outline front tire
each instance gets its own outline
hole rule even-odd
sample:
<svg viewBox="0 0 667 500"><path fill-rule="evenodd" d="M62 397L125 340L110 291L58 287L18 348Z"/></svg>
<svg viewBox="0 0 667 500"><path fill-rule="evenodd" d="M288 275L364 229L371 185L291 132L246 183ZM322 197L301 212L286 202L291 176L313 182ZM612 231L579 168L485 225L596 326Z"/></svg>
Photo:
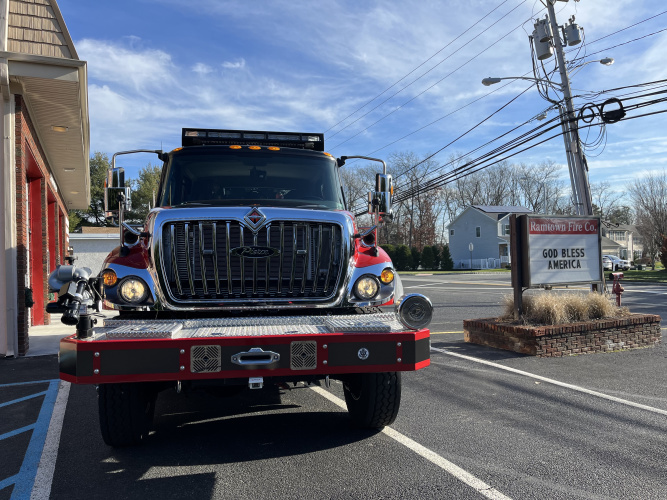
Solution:
<svg viewBox="0 0 667 500"><path fill-rule="evenodd" d="M356 425L363 428L381 430L384 426L392 424L395 420L399 411L401 396L401 372L386 372L384 373L370 373L349 375L344 382L344 392L346 404L351 418Z"/></svg>
<svg viewBox="0 0 667 500"><path fill-rule="evenodd" d="M147 438L154 415L157 392L150 384L134 383L121 383L119 384L101 384L98 389L98 403L100 427L103 439L106 444L115 447L129 446L139 444Z"/></svg>

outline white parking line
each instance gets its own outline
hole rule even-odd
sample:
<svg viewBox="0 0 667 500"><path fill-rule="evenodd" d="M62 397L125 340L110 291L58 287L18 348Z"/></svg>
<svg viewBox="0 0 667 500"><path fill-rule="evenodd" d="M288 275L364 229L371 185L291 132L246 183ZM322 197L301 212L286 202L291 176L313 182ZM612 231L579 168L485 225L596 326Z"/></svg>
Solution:
<svg viewBox="0 0 667 500"><path fill-rule="evenodd" d="M61 380L59 386L58 394L54 406L45 441L30 498L32 500L49 500L58 452L62 427L71 384Z"/></svg>
<svg viewBox="0 0 667 500"><path fill-rule="evenodd" d="M410 438L391 428L385 427L382 432L393 439L434 464L474 489L487 498L499 500L510 500L510 498L463 469L423 446ZM347 411L345 402L324 389L316 386L311 386L310 388L333 403Z"/></svg>
<svg viewBox="0 0 667 500"><path fill-rule="evenodd" d="M456 353L440 348L431 347L431 351L433 351L471 361L525 376L555 385L598 397L629 406L664 415L667 415L667 411L615 397L578 386L562 382L512 368L485 360L469 356Z"/></svg>

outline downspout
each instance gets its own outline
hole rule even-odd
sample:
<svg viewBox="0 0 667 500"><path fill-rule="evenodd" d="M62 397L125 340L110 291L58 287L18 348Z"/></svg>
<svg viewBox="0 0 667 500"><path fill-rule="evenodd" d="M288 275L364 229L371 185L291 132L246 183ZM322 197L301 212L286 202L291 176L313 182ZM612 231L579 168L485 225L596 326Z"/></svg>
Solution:
<svg viewBox="0 0 667 500"><path fill-rule="evenodd" d="M16 189L14 135L14 105L9 86L9 71L7 58L0 58L0 91L2 95L2 121L0 125L2 135L3 151L0 163L0 205L3 213L0 219L0 248L3 252L3 256L0 260L0 283L5 287L0 299L0 356L18 356L17 300L18 302L16 267L17 260L16 243ZM0 0L0 50L7 51L7 39L9 8L9 0Z"/></svg>

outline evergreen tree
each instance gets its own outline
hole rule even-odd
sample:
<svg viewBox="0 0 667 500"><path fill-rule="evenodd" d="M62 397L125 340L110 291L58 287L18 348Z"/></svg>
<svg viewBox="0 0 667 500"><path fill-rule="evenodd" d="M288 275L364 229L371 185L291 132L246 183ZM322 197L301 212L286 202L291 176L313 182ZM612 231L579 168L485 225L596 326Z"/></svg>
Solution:
<svg viewBox="0 0 667 500"><path fill-rule="evenodd" d="M452 270L454 266L453 260L452 260L450 252L449 247L448 245L444 245L442 251L442 269L445 270Z"/></svg>
<svg viewBox="0 0 667 500"><path fill-rule="evenodd" d="M435 245L431 248L433 249L434 259L433 269L436 270L440 270L441 266L442 253L442 247L437 245Z"/></svg>
<svg viewBox="0 0 667 500"><path fill-rule="evenodd" d="M418 270L421 263L421 252L415 247L414 246L411 250L412 256L411 266L411 270L415 270L414 271Z"/></svg>
<svg viewBox="0 0 667 500"><path fill-rule="evenodd" d="M433 247L429 246L425 246L422 252L421 257L421 264L424 270L433 270L434 266L434 260L435 262L434 256Z"/></svg>

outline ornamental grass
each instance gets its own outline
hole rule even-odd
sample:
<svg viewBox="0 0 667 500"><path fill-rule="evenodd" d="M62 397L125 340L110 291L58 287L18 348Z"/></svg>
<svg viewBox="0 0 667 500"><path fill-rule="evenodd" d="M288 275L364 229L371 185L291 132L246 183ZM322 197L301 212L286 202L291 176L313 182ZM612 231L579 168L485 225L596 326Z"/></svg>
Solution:
<svg viewBox="0 0 667 500"><path fill-rule="evenodd" d="M629 312L626 307L616 307L615 298L608 294L590 293L559 293L552 290L523 296L523 314L519 322L526 324L541 325L553 325L627 316ZM509 295L504 298L504 313L501 320L514 321L514 309L513 296Z"/></svg>

